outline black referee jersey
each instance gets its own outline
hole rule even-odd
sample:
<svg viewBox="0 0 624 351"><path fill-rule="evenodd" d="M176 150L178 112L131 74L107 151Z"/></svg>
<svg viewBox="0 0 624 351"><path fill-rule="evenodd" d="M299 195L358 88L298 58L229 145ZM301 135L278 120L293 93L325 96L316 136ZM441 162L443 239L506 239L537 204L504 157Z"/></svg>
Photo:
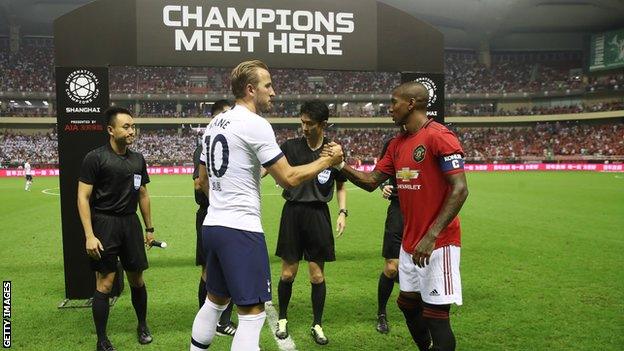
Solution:
<svg viewBox="0 0 624 351"><path fill-rule="evenodd" d="M142 154L128 149L125 155L116 154L109 143L91 151L86 155L82 163L79 180L84 183L93 185L91 200L91 208L97 212L113 215L126 215L136 213L140 186L147 184L150 180L147 171L146 163Z"/></svg>
<svg viewBox="0 0 624 351"><path fill-rule="evenodd" d="M314 178L299 185L289 190L285 189L282 194L283 198L288 201L305 202L328 202L332 200L334 189L334 181L346 182L347 178L334 168L331 167L322 171ZM313 152L308 145L304 136L300 138L289 139L280 146L290 165L297 166L307 164L312 162L319 158L322 147ZM328 143L327 139L323 139L323 145Z"/></svg>

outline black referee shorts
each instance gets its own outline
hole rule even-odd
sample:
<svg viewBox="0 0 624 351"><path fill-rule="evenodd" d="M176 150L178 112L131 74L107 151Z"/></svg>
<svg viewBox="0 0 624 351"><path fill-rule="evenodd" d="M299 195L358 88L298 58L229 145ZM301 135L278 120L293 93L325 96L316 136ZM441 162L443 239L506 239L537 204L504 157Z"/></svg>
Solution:
<svg viewBox="0 0 624 351"><path fill-rule="evenodd" d="M196 237L197 235L196 244L196 257L195 264L198 266L204 266L206 263L206 259L205 254L203 249L202 228L203 222L207 214L207 207L199 207L196 213Z"/></svg>
<svg viewBox="0 0 624 351"><path fill-rule="evenodd" d="M334 239L332 231L331 220L327 204L323 202L296 202L286 201L283 208L280 225L278 241L276 251L276 255L289 262L298 262L303 258L309 262L324 262L335 261L335 254Z"/></svg>
<svg viewBox="0 0 624 351"><path fill-rule="evenodd" d="M119 216L105 214L92 212L92 226L95 234L102 244L104 249L99 260L90 259L92 269L103 274L117 271L117 256L119 258L125 271L138 272L148 269L148 263L144 243L142 228L138 216L135 214Z"/></svg>
<svg viewBox="0 0 624 351"><path fill-rule="evenodd" d="M391 200L387 210L387 214L384 231L384 235L382 251L382 256L387 259L398 259L400 251L403 231L403 218L400 209L400 205L398 200Z"/></svg>

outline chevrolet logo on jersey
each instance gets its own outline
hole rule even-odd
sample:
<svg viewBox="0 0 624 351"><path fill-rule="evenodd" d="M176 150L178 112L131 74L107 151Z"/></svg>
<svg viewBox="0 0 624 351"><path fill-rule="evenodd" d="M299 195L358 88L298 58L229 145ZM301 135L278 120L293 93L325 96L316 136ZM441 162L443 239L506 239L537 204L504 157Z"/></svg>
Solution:
<svg viewBox="0 0 624 351"><path fill-rule="evenodd" d="M417 170L412 170L407 167L405 167L396 173L396 178L401 180L404 182L408 182L412 179L417 179L419 175L419 171Z"/></svg>

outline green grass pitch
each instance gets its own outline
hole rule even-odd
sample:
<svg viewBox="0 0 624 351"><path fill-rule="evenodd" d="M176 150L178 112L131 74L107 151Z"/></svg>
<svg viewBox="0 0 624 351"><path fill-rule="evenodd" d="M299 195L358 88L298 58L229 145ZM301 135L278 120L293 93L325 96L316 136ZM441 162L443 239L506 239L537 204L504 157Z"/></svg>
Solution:
<svg viewBox="0 0 624 351"><path fill-rule="evenodd" d="M624 175L605 173L537 173L472 173L468 175L470 195L461 215L463 233L462 268L464 306L452 309L452 321L460 350L624 350ZM45 189L58 195L58 178L36 178L31 192L23 192L23 178L0 179L0 271L2 279L13 281L13 350L94 350L95 334L89 309L58 310L56 306L64 296L64 284L58 196L41 193ZM378 192L370 194L349 185L348 206L350 214L345 235L336 240L337 261L326 265L328 293L323 325L331 343L324 347L316 346L308 334L311 321L310 290L306 266L302 265L296 282L289 312L291 334L299 350L414 350L396 302L397 286L389 303L390 335L380 335L375 331L376 283L382 266L381 249L382 231L387 203ZM157 237L170 243L166 250L153 249L148 253L151 267L146 273L149 298L148 319L155 338L151 345L139 346L135 339L135 319L127 289L111 311L108 331L112 342L119 350L187 350L195 311L199 268L194 266L195 235L194 216L195 209L190 176L154 176L148 188L152 197L152 208ZM274 287L279 275L279 260L273 255L282 202L271 178L263 181L263 221L269 249ZM260 340L264 351L279 350L266 324ZM229 350L230 338L218 337L210 350ZM331 213L334 219L337 212L334 200Z"/></svg>

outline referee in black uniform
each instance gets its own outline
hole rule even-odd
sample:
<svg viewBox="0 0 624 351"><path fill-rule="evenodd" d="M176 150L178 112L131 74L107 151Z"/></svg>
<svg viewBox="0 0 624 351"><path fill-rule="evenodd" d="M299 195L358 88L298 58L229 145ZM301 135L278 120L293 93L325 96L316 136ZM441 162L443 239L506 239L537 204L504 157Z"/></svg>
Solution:
<svg viewBox="0 0 624 351"><path fill-rule="evenodd" d="M138 343L147 344L153 340L146 322L147 306L147 294L142 272L149 267L144 247L154 241L154 230L151 219L150 200L146 186L149 181L146 164L143 155L127 149L135 140L135 125L131 113L124 108L112 107L105 112L109 142L105 145L89 152L85 157L82 163L78 185L78 208L86 239L86 250L91 259L91 266L96 276L96 290L93 297L92 310L98 341L95 349L105 351L115 350L107 336L106 329L109 311L109 296L115 276L118 256L126 273L131 290L131 299L138 321L137 331ZM136 212L138 203L145 226L145 238Z"/></svg>
<svg viewBox="0 0 624 351"><path fill-rule="evenodd" d="M389 327L387 319L386 306L392 292L395 282L398 282L398 264L403 232L403 219L400 208L397 189L396 178L392 176L388 181L379 186L382 191L382 196L390 201L387 211L387 216L385 222L382 255L385 260L383 271L380 275L378 285L378 300L377 323L376 330L384 334L389 332ZM392 138L384 144L381 155L383 156Z"/></svg>
<svg viewBox="0 0 624 351"><path fill-rule="evenodd" d="M202 150L202 145L199 141L193 155L194 169L193 177L194 185L195 201L199 207L196 213L196 265L201 266L202 270L198 290L198 302L200 310L205 302L207 294L206 285L206 261L203 248L202 231L203 222L206 216L209 204L209 199L201 187L199 180L199 170L200 158ZM231 321L231 314L233 305L231 301L227 308L223 312L217 325L216 331L217 335L227 336L232 336L236 333L237 325ZM213 117L224 111L229 110L232 106L228 100L218 100L211 106L211 116Z"/></svg>
<svg viewBox="0 0 624 351"><path fill-rule="evenodd" d="M276 253L282 260L282 269L278 287L279 309L279 318L276 335L279 339L288 338L287 311L292 292L292 285L298 270L299 262L302 258L309 262L309 272L312 289L311 295L314 319L312 324L311 333L316 343L323 345L329 343L322 328L322 317L326 293L324 274L324 262L335 261L334 240L332 232L331 219L327 203L332 199L335 182L339 210L337 222L338 237L343 234L347 218L345 177L333 167L320 172L316 178L289 190L284 190L282 195L286 200L282 212ZM281 148L289 163L294 166L310 163L318 158L323 147L328 141L323 137L329 115L328 107L321 101L315 100L306 102L300 107L301 125L305 137L287 140Z"/></svg>

